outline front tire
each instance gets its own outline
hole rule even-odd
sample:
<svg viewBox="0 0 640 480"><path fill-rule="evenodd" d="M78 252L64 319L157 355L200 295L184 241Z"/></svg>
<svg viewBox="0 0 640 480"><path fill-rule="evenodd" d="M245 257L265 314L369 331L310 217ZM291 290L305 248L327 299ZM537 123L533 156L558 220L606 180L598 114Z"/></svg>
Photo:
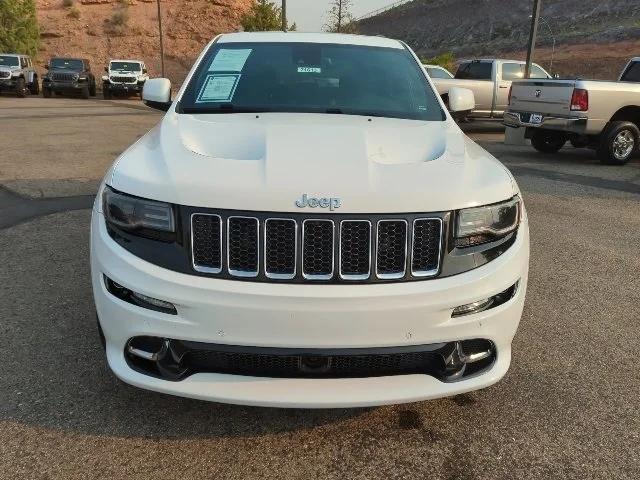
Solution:
<svg viewBox="0 0 640 480"><path fill-rule="evenodd" d="M563 133L549 130L535 130L531 139L532 146L541 153L550 154L558 152L565 144L567 140L566 136Z"/></svg>
<svg viewBox="0 0 640 480"><path fill-rule="evenodd" d="M112 98L112 95L110 90L107 86L103 86L103 98L106 100L108 100Z"/></svg>
<svg viewBox="0 0 640 480"><path fill-rule="evenodd" d="M51 88L45 87L43 85L42 91L43 97L46 98L51 98L52 96L52 92Z"/></svg>
<svg viewBox="0 0 640 480"><path fill-rule="evenodd" d="M94 82L93 84L91 84L89 92L90 94L90 96L95 97L97 92L96 91L96 86Z"/></svg>
<svg viewBox="0 0 640 480"><path fill-rule="evenodd" d="M89 86L86 86L82 88L81 93L81 97L84 99L89 99L90 95L90 91Z"/></svg>
<svg viewBox="0 0 640 480"><path fill-rule="evenodd" d="M606 128L601 137L600 142L597 148L597 155L601 163L607 165L624 165L630 160L638 149L640 142L640 131L634 123L623 121L616 121L609 124Z"/></svg>
<svg viewBox="0 0 640 480"><path fill-rule="evenodd" d="M24 98L26 95L26 86L25 79L21 77L16 80L16 94L18 98Z"/></svg>

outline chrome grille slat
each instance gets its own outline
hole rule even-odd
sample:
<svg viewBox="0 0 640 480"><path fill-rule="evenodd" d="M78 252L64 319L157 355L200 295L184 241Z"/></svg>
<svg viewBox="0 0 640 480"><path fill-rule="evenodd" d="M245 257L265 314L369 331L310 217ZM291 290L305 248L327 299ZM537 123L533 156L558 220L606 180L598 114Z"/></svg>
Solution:
<svg viewBox="0 0 640 480"><path fill-rule="evenodd" d="M194 269L199 272L216 274L222 272L222 220L219 215L211 214L193 214L191 217L191 226L192 232L191 236L192 264Z"/></svg>
<svg viewBox="0 0 640 480"><path fill-rule="evenodd" d="M303 221L302 234L303 239L302 244L302 273L304 278L308 280L329 280L333 278L335 266L335 225L332 220L320 219L307 219Z"/></svg>
<svg viewBox="0 0 640 480"><path fill-rule="evenodd" d="M439 271L440 263L443 226L442 218L420 218L414 220L413 225L412 238L413 242L411 266L411 274L415 277L427 277L437 275Z"/></svg>
<svg viewBox="0 0 640 480"><path fill-rule="evenodd" d="M227 262L229 274L233 276L242 277L257 277L259 270L259 221L256 217L234 216L230 216L227 220Z"/></svg>
<svg viewBox="0 0 640 480"><path fill-rule="evenodd" d="M367 220L343 220L340 224L339 273L341 278L345 280L365 280L369 278L371 273L371 253L372 249L371 234L371 222Z"/></svg>
<svg viewBox="0 0 640 480"><path fill-rule="evenodd" d="M297 237L297 230L298 226L296 221L292 219L276 218L269 218L265 220L264 253L265 275L269 278L283 280L295 278L297 263L297 250L298 246Z"/></svg>
<svg viewBox="0 0 640 480"><path fill-rule="evenodd" d="M376 276L381 279L398 279L404 277L406 273L407 245L407 231L408 225L406 220L400 219L392 219L388 220L380 220L377 225L376 248Z"/></svg>

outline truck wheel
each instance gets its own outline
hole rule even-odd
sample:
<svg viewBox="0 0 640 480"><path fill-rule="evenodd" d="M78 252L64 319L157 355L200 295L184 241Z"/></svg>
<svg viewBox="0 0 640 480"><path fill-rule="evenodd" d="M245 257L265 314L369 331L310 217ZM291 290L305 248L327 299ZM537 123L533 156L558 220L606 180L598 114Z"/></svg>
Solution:
<svg viewBox="0 0 640 480"><path fill-rule="evenodd" d="M40 91L40 87L39 82L37 77L34 77L33 81L30 86L29 89L31 94L34 95L38 95Z"/></svg>
<svg viewBox="0 0 640 480"><path fill-rule="evenodd" d="M106 101L107 100L111 99L112 96L110 90L105 86L103 86L103 97Z"/></svg>
<svg viewBox="0 0 640 480"><path fill-rule="evenodd" d="M89 99L90 95L90 93L89 86L86 86L82 88L81 93L81 97L84 99Z"/></svg>
<svg viewBox="0 0 640 480"><path fill-rule="evenodd" d="M623 165L627 163L638 149L640 141L640 131L634 123L622 121L611 122L602 134L597 150L597 154L601 163L608 165Z"/></svg>
<svg viewBox="0 0 640 480"><path fill-rule="evenodd" d="M549 154L558 152L565 144L567 139L563 133L549 130L535 130L531 139L532 146L539 152Z"/></svg>
<svg viewBox="0 0 640 480"><path fill-rule="evenodd" d="M96 95L96 85L94 84L93 83L90 87L89 94L90 92L90 96L95 97Z"/></svg>
<svg viewBox="0 0 640 480"><path fill-rule="evenodd" d="M52 97L52 93L51 89L43 86L42 93L44 98L50 98Z"/></svg>
<svg viewBox="0 0 640 480"><path fill-rule="evenodd" d="M26 86L25 79L23 78L18 78L16 82L16 93L17 97L22 98L26 97Z"/></svg>

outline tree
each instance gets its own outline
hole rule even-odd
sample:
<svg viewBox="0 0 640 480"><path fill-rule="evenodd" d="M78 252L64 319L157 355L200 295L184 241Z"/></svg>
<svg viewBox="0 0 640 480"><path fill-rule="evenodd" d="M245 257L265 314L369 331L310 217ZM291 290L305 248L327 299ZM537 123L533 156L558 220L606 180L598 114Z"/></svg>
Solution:
<svg viewBox="0 0 640 480"><path fill-rule="evenodd" d="M255 0L250 11L241 18L241 25L245 31L277 31L282 29L282 13L281 8L276 5L272 2L268 0ZM288 30L297 30L295 22L292 26L288 26Z"/></svg>
<svg viewBox="0 0 640 480"><path fill-rule="evenodd" d="M34 0L0 0L0 51L27 54L34 56L37 54L40 40L39 31Z"/></svg>
<svg viewBox="0 0 640 480"><path fill-rule="evenodd" d="M332 0L330 9L327 14L328 18L325 28L328 32L347 33L356 33L357 29L351 10L353 4L352 0Z"/></svg>

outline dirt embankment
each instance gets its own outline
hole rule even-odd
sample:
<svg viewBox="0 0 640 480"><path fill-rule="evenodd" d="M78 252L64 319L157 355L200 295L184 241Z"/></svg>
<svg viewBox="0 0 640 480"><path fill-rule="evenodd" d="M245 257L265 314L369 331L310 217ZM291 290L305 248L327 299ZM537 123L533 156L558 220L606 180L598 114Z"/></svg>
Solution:
<svg viewBox="0 0 640 480"><path fill-rule="evenodd" d="M37 60L38 66L43 66L51 56L62 55L90 58L94 72L99 73L110 58L142 59L146 62L152 76L160 76L159 41L156 0L75 0L68 2L61 0L37 0L38 17L41 30L42 45ZM252 0L161 0L164 37L166 74L174 83L180 83L195 59L207 42L220 33L238 30L241 16L250 8Z"/></svg>

